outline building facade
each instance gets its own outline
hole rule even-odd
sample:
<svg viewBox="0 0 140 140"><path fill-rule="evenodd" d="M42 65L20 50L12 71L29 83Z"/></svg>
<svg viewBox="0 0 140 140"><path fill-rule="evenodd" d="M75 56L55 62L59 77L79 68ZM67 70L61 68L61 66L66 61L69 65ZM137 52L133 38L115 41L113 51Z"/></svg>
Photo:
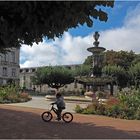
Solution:
<svg viewBox="0 0 140 140"><path fill-rule="evenodd" d="M37 86L39 85L33 85L32 80L31 81L32 77L36 74L35 73L39 67L32 67L28 68L21 68L20 71L20 87L23 88L23 87L28 90L34 90L44 93L46 93L52 90L55 90L51 88L47 85ZM80 93L83 87L84 86L80 84L73 82L75 83L68 84L58 90L63 91L73 91L77 92L78 90ZM76 69L74 68L81 66L79 65L63 65L63 67L66 67L70 69Z"/></svg>
<svg viewBox="0 0 140 140"><path fill-rule="evenodd" d="M19 82L19 72L20 68L19 63L19 56L20 50L15 48L12 48L11 50L6 53L2 54L4 53L0 53L0 85L5 85L12 82L13 83L18 84Z"/></svg>

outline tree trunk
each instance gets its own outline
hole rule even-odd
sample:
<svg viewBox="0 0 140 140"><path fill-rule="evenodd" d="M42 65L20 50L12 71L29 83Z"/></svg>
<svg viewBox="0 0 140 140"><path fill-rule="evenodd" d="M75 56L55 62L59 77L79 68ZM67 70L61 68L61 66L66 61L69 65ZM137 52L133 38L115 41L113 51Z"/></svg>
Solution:
<svg viewBox="0 0 140 140"><path fill-rule="evenodd" d="M42 85L40 85L40 94L42 91Z"/></svg>
<svg viewBox="0 0 140 140"><path fill-rule="evenodd" d="M114 88L114 86L111 82L110 87L110 95L113 96Z"/></svg>

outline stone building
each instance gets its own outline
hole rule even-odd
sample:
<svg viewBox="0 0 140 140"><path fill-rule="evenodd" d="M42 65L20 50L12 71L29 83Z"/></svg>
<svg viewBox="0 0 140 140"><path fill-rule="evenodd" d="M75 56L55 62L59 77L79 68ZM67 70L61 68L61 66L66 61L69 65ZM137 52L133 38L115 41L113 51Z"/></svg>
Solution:
<svg viewBox="0 0 140 140"><path fill-rule="evenodd" d="M31 67L29 68L20 68L20 87L23 88L23 87L28 90L34 90L44 93L46 93L50 91L54 91L55 90L51 88L47 85L44 85L40 87L41 86L33 85L31 78L32 80L32 78L35 74L35 71L40 67ZM58 90L63 91L73 91L78 92L76 91L80 92L81 91L83 86L81 84L75 83L70 83L72 84L68 84ZM70 69L73 69L80 66L81 65L61 65Z"/></svg>
<svg viewBox="0 0 140 140"><path fill-rule="evenodd" d="M20 68L20 73L19 77L20 81L20 87L23 88L27 89L28 90L33 90L34 86L31 80L34 75L35 75L35 71L37 70L37 67L31 67L29 68Z"/></svg>
<svg viewBox="0 0 140 140"><path fill-rule="evenodd" d="M16 84L17 83L18 85L19 81L19 72L20 68L19 63L19 53L20 53L19 49L13 48L11 50L4 54L2 53L0 53L0 85L7 85L5 84L10 83L12 82Z"/></svg>

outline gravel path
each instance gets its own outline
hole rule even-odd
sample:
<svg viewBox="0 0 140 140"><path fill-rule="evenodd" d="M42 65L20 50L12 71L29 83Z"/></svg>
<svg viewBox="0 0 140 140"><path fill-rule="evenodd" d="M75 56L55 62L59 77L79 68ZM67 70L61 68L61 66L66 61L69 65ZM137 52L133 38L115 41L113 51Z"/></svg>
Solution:
<svg viewBox="0 0 140 140"><path fill-rule="evenodd" d="M134 121L118 119L101 116L93 115L82 115L74 113L73 112L74 118L73 122L68 124L61 121L60 122L53 120L51 122L47 123L42 121L40 116L43 111L45 111L44 109L25 107L24 107L5 105L0 104L0 139L125 139L140 139L140 121L132 120Z"/></svg>
<svg viewBox="0 0 140 140"><path fill-rule="evenodd" d="M51 107L50 104L50 103L54 102L54 100L50 100L48 99L47 101L45 97L37 97L33 96L31 101L30 101L23 103L17 103L9 104L7 105L14 106L29 107L43 109L49 109ZM66 104L66 110L64 111L74 112L72 113L76 112L74 110L77 104L81 106L82 107L86 107L90 102L73 101L69 101L65 100Z"/></svg>

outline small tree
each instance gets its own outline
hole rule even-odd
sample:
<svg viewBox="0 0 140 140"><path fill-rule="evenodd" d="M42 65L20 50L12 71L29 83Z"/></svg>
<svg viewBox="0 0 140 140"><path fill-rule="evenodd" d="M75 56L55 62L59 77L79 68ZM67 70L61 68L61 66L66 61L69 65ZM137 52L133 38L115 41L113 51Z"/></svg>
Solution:
<svg viewBox="0 0 140 140"><path fill-rule="evenodd" d="M46 67L38 70L36 74L35 79L37 80L36 83L41 84L46 84L52 88L56 88L58 90L59 88L64 86L64 85L72 83L74 80L73 74L72 74L71 70L68 69L63 67L55 66L53 67Z"/></svg>
<svg viewBox="0 0 140 140"><path fill-rule="evenodd" d="M131 85L134 85L136 89L139 87L140 81L140 63L136 63L138 64L132 65L129 69L129 73L131 81Z"/></svg>
<svg viewBox="0 0 140 140"><path fill-rule="evenodd" d="M74 73L74 76L85 76L90 74L91 72L91 66L89 65L83 65L85 64L81 65L81 66L76 68L73 73Z"/></svg>
<svg viewBox="0 0 140 140"><path fill-rule="evenodd" d="M122 90L122 88L126 87L128 82L129 77L127 71L123 68L121 66L113 65L108 65L104 67L102 71L103 71L103 73L109 76L117 77L116 78L116 83L119 87L119 90Z"/></svg>

